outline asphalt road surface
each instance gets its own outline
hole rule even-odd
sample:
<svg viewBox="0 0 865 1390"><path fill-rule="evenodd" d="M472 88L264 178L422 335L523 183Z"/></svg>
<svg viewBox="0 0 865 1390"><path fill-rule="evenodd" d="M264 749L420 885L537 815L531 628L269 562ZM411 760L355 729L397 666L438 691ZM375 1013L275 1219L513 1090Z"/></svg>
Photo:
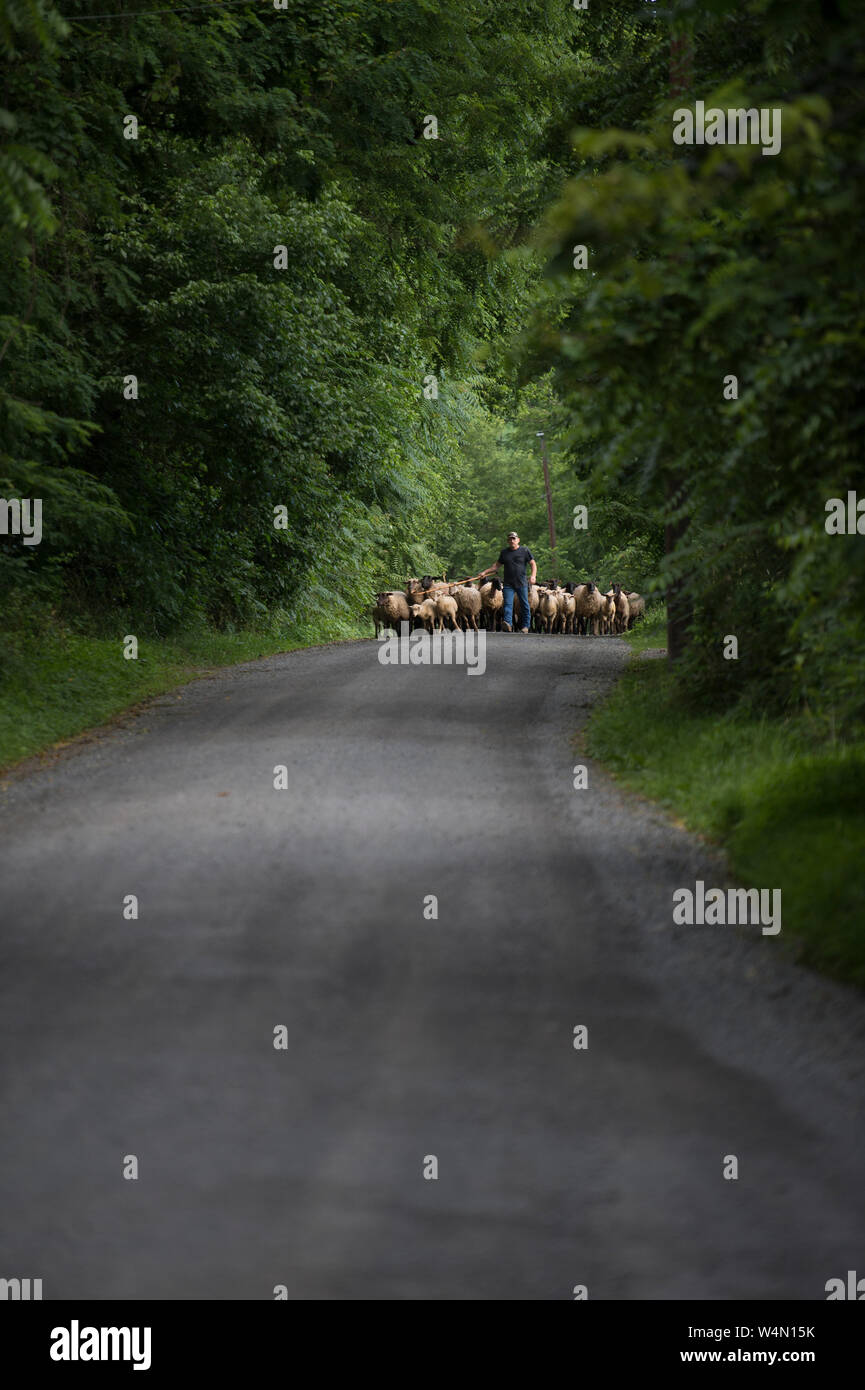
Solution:
<svg viewBox="0 0 865 1390"><path fill-rule="evenodd" d="M7 781L0 794L0 1031L2 1035L0 1277L43 1278L43 1298L271 1299L280 1284L292 1299L571 1299L580 1284L592 1299L825 1299L825 1281L862 1267L864 1222L862 1078L865 1007L860 996L796 967L784 939L751 928L674 926L673 889L726 883L722 865L699 843L589 765L589 789L573 789L574 732L629 659L620 640L490 636L484 676L449 667L382 667L374 641L313 649L247 665L188 686L46 769ZM138 920L122 915L128 894L139 898ZM276 765L287 765L287 790L273 788ZM729 1155L739 1161L736 1181L722 1176ZM438 897L437 919L423 915L427 895ZM577 1026L588 1028L588 1048L574 1049Z"/></svg>

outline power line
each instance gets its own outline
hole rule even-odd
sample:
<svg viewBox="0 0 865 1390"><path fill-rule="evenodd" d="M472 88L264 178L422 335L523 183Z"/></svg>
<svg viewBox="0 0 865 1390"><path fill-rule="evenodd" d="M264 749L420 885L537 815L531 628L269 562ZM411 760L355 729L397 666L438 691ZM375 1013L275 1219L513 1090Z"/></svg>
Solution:
<svg viewBox="0 0 865 1390"><path fill-rule="evenodd" d="M132 19L143 16L180 13L212 8L242 7L251 8L263 8L277 12L270 2L263 7L256 4L256 0L202 0L202 3L173 7L165 7L151 10L123 11L112 13L96 14L77 16L65 15L61 16L70 23L89 22L94 21Z"/></svg>

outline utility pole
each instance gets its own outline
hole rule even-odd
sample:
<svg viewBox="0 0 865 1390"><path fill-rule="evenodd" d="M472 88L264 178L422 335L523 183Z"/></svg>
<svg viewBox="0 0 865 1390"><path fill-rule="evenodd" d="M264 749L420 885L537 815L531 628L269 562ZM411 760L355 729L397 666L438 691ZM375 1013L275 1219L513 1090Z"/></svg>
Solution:
<svg viewBox="0 0 865 1390"><path fill-rule="evenodd" d="M556 554L556 541L552 503L550 479L544 431L537 431L536 433L541 442L541 449L548 516L553 573L553 579L558 583L558 578Z"/></svg>

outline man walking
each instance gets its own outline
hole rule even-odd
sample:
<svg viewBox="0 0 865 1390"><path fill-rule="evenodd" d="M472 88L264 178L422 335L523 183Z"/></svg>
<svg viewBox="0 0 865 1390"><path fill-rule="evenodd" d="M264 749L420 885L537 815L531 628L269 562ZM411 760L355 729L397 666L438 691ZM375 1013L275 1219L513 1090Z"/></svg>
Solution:
<svg viewBox="0 0 865 1390"><path fill-rule="evenodd" d="M508 534L507 545L501 552L495 565L482 572L479 578L498 571L500 565L504 565L503 582L503 631L512 632L514 596L519 598L522 623L521 633L529 633L530 611L527 585L536 583L537 565L528 547L521 546L519 536L514 530ZM530 580L526 580L526 562L530 563L531 573Z"/></svg>

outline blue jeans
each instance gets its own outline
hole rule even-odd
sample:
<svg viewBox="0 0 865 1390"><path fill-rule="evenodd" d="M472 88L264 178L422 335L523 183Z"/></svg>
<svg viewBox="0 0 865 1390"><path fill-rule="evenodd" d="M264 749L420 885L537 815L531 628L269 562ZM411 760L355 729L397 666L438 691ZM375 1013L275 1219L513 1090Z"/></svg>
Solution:
<svg viewBox="0 0 865 1390"><path fill-rule="evenodd" d="M513 610L515 593L519 599L521 614L521 627L530 627L530 612L527 581L525 579L517 586L503 584L503 621L513 627Z"/></svg>

